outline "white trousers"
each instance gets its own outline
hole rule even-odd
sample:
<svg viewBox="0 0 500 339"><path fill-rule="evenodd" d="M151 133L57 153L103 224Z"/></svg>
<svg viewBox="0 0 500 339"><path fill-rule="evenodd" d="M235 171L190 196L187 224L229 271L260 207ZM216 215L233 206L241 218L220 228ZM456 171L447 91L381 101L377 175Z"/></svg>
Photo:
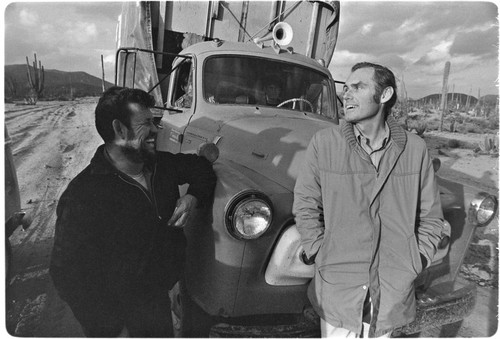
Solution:
<svg viewBox="0 0 500 339"><path fill-rule="evenodd" d="M328 323L323 319L321 317L321 334L322 338L369 338L368 334L369 332L370 326L367 322L362 322L362 333L358 334L343 328L336 327ZM368 295L365 301L365 307L367 302L369 302L370 311L369 309L370 314L373 314L373 306L371 302L371 298ZM379 338L391 338L391 332L390 332L378 337Z"/></svg>
<svg viewBox="0 0 500 339"><path fill-rule="evenodd" d="M361 335L343 328L336 327L328 323L323 319L321 319L321 337L324 338L368 338L368 336L370 325L363 322L362 327L362 331ZM390 332L379 337L377 338L390 338Z"/></svg>

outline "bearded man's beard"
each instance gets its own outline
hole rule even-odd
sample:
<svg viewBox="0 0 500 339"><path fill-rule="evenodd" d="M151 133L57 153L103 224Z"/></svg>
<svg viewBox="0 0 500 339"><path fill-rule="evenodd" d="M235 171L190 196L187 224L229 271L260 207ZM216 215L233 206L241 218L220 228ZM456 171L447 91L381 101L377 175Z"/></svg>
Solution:
<svg viewBox="0 0 500 339"><path fill-rule="evenodd" d="M131 161L135 163L141 163L150 161L154 159L155 157L155 151L150 151L141 147L137 148L129 144L127 144L121 147L124 155Z"/></svg>
<svg viewBox="0 0 500 339"><path fill-rule="evenodd" d="M134 138L134 135L128 135L129 139L122 147L123 154L131 161L135 163L141 163L150 161L154 159L156 154L155 150L150 150L141 142L137 145L134 144L138 141L136 140L130 140Z"/></svg>

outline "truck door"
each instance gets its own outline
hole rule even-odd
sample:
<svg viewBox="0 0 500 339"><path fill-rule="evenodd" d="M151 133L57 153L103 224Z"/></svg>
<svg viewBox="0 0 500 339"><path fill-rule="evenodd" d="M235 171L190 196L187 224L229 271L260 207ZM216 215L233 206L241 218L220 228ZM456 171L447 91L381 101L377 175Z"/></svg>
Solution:
<svg viewBox="0 0 500 339"><path fill-rule="evenodd" d="M212 90L214 86L210 86L213 79L205 75L200 67L202 63L206 69L206 62L200 59L196 60L193 56L193 62L200 62L197 66L192 68L192 88L193 98L197 98L191 103L192 109L192 113L189 118L185 127L182 131L183 135L182 137L181 152L186 153L196 153L201 144L214 142L216 137L216 132L219 126L219 122L213 120L214 113L219 112L219 107L215 105L215 94ZM183 102L183 98L178 101ZM179 103L175 106L181 106Z"/></svg>
<svg viewBox="0 0 500 339"><path fill-rule="evenodd" d="M181 152L181 147L184 142L185 130L194 112L195 106L194 93L195 95L194 80L193 63L191 59L185 59L174 62L176 68L171 76L166 105L169 109L162 117L162 128L159 132L157 138L157 149L160 151L166 151L174 153Z"/></svg>
<svg viewBox="0 0 500 339"><path fill-rule="evenodd" d="M198 117L195 115L191 120L188 125L184 132L183 142L180 150L184 153L196 153L201 145L205 143L217 143L217 136L215 132L215 122L210 120L205 116Z"/></svg>

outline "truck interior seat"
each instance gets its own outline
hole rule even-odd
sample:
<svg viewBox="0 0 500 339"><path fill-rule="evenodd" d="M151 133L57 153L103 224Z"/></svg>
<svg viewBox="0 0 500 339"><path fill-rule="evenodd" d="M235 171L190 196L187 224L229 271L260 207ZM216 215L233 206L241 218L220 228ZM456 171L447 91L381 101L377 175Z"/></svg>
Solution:
<svg viewBox="0 0 500 339"><path fill-rule="evenodd" d="M234 86L232 83L226 81L222 81L217 85L215 93L215 101L218 103L235 103Z"/></svg>
<svg viewBox="0 0 500 339"><path fill-rule="evenodd" d="M312 102L316 101L321 93L323 88L321 84L311 84L307 91L306 95L306 99Z"/></svg>

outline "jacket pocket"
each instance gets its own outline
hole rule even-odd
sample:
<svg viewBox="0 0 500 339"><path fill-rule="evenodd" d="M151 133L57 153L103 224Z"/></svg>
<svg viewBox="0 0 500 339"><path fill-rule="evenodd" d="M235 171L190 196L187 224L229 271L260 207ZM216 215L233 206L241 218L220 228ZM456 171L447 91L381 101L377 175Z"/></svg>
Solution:
<svg viewBox="0 0 500 339"><path fill-rule="evenodd" d="M418 248L416 237L414 234L410 234L405 240L394 243L390 248L386 247L386 255L381 259L379 269L379 276L381 285L385 286L394 293L398 292L402 292L406 293L413 285L414 280L422 270L422 265Z"/></svg>
<svg viewBox="0 0 500 339"><path fill-rule="evenodd" d="M391 293L406 293L409 289L413 287L413 283L417 276L417 274L412 271L405 269L397 268L389 266L380 268L380 273L379 277L382 288L386 288Z"/></svg>
<svg viewBox="0 0 500 339"><path fill-rule="evenodd" d="M409 236L407 240L412 262L412 265L414 270L417 275L422 272L423 268L422 262L420 256L420 252L418 248L418 245L417 240L415 234L413 234Z"/></svg>
<svg viewBox="0 0 500 339"><path fill-rule="evenodd" d="M322 280L328 284L340 286L344 285L353 286L362 285L368 282L368 273L362 273L366 271L364 270L355 271L354 267L347 267L347 265L334 265L330 264L328 265L324 265L318 268L318 273Z"/></svg>

